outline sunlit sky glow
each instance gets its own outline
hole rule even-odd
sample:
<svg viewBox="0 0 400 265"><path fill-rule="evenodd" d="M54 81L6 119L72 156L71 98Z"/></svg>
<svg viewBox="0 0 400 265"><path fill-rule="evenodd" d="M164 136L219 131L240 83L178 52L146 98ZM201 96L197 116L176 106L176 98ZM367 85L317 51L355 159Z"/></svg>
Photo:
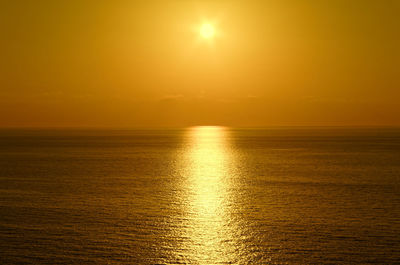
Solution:
<svg viewBox="0 0 400 265"><path fill-rule="evenodd" d="M400 125L399 90L400 36L399 1L352 0L322 1L312 0L298 1L86 1L44 1L8 2L1 7L1 26L0 127L148 127L207 125L244 126L296 125Z"/></svg>
<svg viewBox="0 0 400 265"><path fill-rule="evenodd" d="M204 38L208 39L213 37L215 33L215 30L213 25L208 23L206 23L202 25L200 29L200 33Z"/></svg>

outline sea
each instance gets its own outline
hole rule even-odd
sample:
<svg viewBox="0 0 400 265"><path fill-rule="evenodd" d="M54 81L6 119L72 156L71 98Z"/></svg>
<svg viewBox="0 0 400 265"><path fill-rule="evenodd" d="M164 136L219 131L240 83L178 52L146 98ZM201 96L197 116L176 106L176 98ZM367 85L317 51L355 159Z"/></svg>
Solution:
<svg viewBox="0 0 400 265"><path fill-rule="evenodd" d="M300 127L234 128L215 126L197 126L187 128L165 129L0 129L0 264L259 264L400 264L400 128L366 127Z"/></svg>

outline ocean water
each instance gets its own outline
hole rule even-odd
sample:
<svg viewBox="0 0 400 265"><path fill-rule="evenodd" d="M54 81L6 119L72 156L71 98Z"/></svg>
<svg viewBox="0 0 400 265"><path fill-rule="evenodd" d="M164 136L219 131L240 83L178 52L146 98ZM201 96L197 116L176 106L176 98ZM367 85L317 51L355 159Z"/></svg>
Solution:
<svg viewBox="0 0 400 265"><path fill-rule="evenodd" d="M240 129L221 127L194 127L174 130L0 130L0 264L368 264L400 264L400 129L390 128L286 128Z"/></svg>

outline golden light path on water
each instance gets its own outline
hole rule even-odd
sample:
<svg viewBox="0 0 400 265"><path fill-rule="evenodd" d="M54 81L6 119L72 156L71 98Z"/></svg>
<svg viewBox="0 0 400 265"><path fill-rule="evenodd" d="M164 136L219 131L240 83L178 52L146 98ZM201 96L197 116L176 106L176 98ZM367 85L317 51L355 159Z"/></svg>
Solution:
<svg viewBox="0 0 400 265"><path fill-rule="evenodd" d="M233 184L233 157L229 143L229 131L223 127L200 126L188 129L187 134L187 142L185 154L185 181L186 197L181 199L185 200L185 211L188 223L184 231L183 236L189 243L185 248L188 253L184 253L189 263L208 264L223 263L234 263L237 258L237 245L234 240L238 231L230 211L234 199L232 190Z"/></svg>

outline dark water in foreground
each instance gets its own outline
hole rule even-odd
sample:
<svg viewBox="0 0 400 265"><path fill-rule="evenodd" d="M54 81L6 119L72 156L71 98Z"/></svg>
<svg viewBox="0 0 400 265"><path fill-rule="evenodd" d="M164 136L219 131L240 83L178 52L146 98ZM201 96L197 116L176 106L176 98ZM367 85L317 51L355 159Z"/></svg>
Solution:
<svg viewBox="0 0 400 265"><path fill-rule="evenodd" d="M180 130L93 131L0 130L0 264L347 264L366 263L389 264L400 263L400 129L362 129L322 128L242 130L219 127L196 127Z"/></svg>

